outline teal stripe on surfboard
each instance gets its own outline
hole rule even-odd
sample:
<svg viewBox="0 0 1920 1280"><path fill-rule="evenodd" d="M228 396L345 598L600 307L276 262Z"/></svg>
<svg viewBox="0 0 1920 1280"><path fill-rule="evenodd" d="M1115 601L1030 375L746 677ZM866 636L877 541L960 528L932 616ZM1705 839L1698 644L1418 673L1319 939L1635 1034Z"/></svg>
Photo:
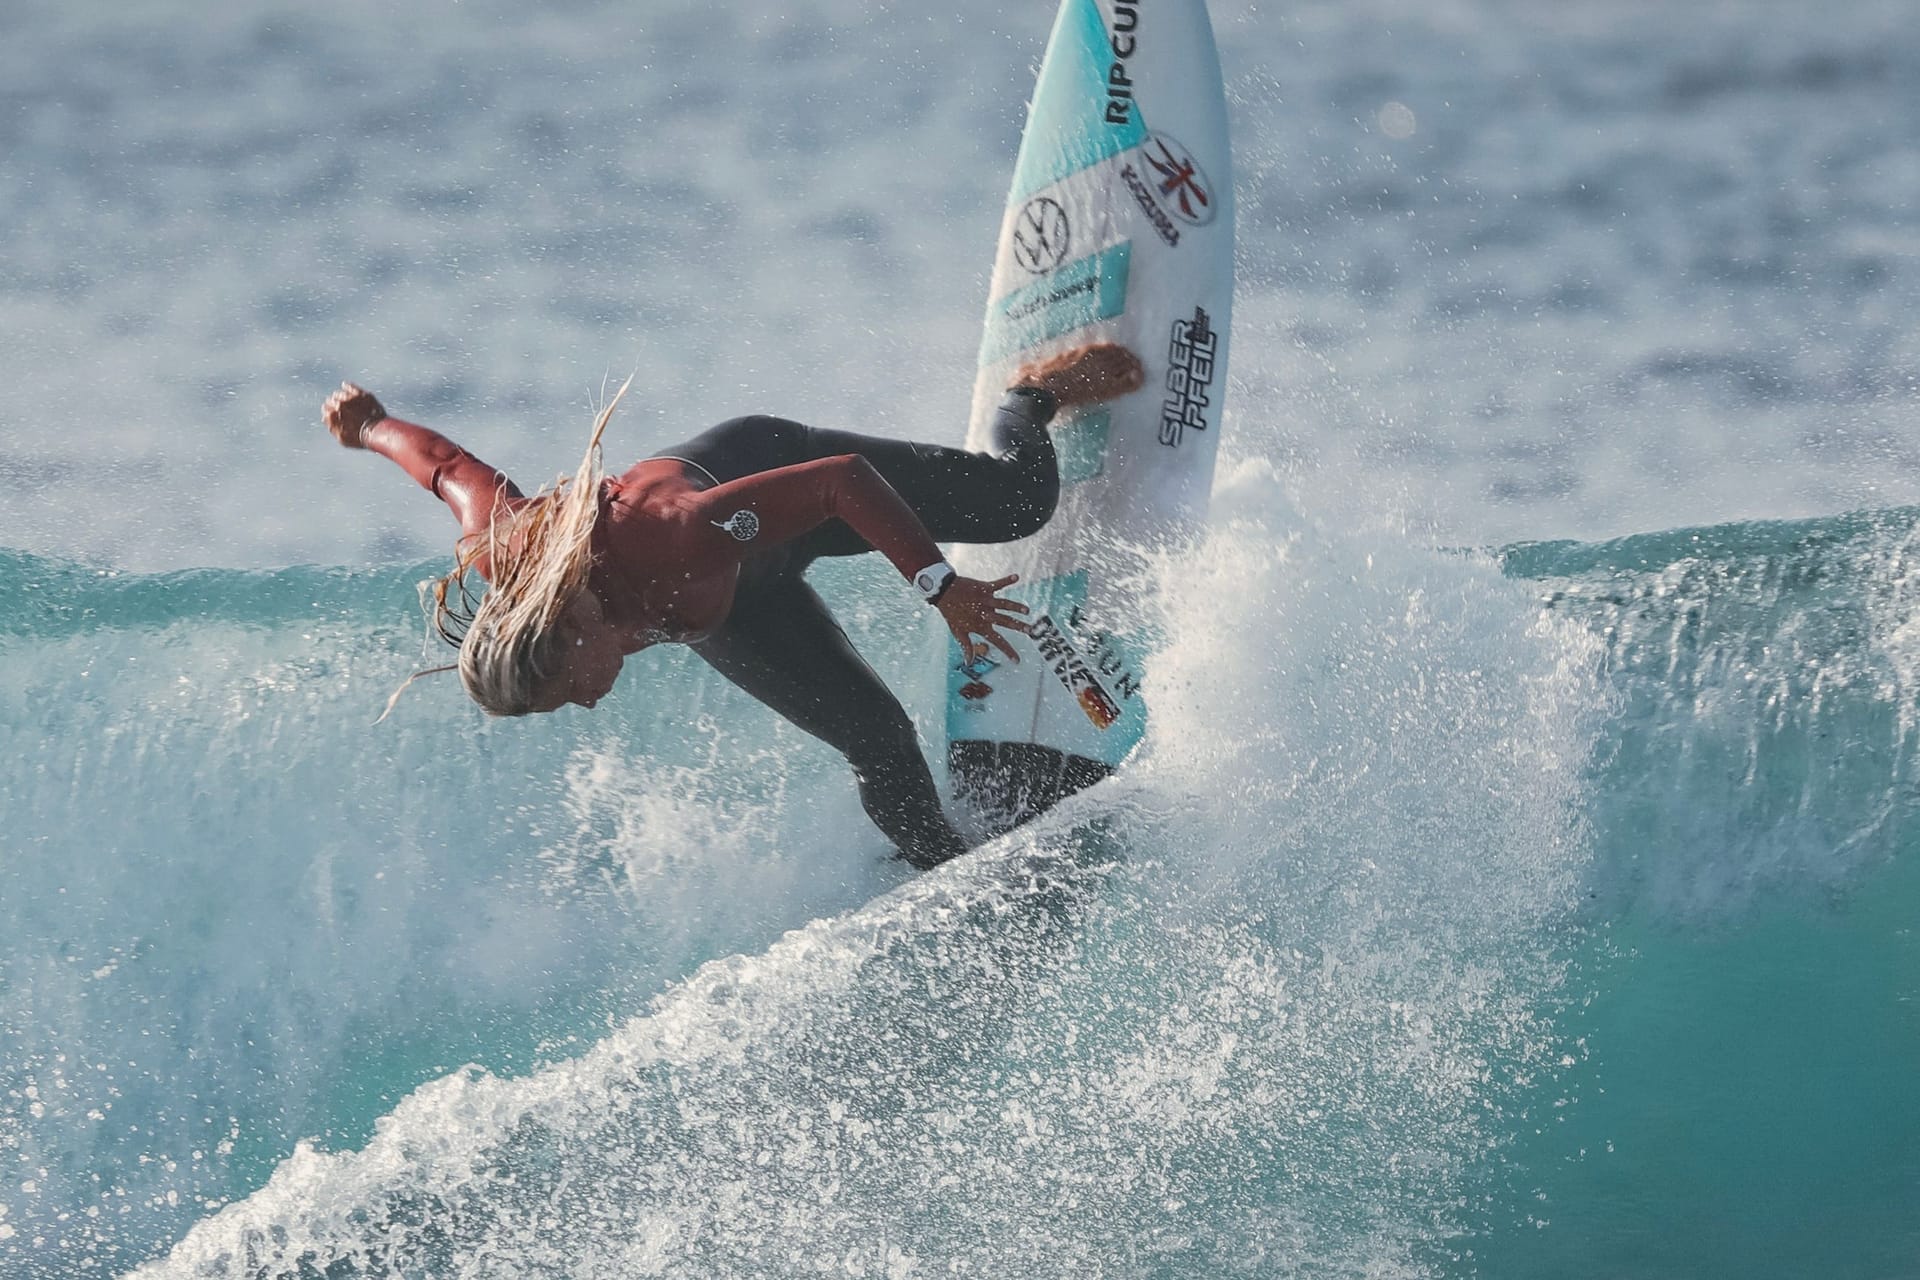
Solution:
<svg viewBox="0 0 1920 1280"><path fill-rule="evenodd" d="M996 300L978 359L982 365L1100 320L1114 317L1124 311L1132 249L1130 240L1077 260L1033 284Z"/></svg>
<svg viewBox="0 0 1920 1280"><path fill-rule="evenodd" d="M1016 164L1011 201L1016 203L1066 177L1139 145L1148 135L1136 101L1125 124L1109 124L1103 114L1110 68L1115 64L1110 35L1094 0L1071 0L1059 12L1048 55L1036 87L1025 136Z"/></svg>
<svg viewBox="0 0 1920 1280"><path fill-rule="evenodd" d="M1060 482L1064 487L1079 484L1101 474L1104 469L1111 425L1111 412L1106 406L1099 406L1079 413L1057 424L1053 432L1058 453Z"/></svg>

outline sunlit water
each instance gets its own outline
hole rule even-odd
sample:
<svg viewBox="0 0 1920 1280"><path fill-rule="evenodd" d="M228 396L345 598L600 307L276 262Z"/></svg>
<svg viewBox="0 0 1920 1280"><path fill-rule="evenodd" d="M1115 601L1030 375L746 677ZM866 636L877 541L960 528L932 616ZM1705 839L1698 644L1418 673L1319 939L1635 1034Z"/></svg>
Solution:
<svg viewBox="0 0 1920 1280"><path fill-rule="evenodd" d="M604 374L640 370L612 448L631 456L748 409L957 440L991 243L1046 7L462 4L437 9L16 5L0 48L0 380L0 806L0 1274L70 1276L1094 1275L1893 1276L1920 1270L1914 715L1914 338L1920 48L1905 7L1404 5L1214 6L1237 132L1242 279L1225 450L1210 529L1159 559L1149 739L1121 777L959 864L923 879L886 860L837 760L676 653L649 653L599 711L487 724L448 685L422 684L375 730L380 702L423 655L413 589L451 532L432 502L318 431L317 401L347 375L532 481L570 464ZM822 574L855 639L932 729L941 636L879 565Z"/></svg>

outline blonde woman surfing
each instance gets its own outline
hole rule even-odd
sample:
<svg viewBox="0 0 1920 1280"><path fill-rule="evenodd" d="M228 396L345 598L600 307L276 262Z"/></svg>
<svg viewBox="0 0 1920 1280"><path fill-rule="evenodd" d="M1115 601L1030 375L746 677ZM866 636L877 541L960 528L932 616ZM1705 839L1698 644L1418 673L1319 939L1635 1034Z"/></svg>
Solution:
<svg viewBox="0 0 1920 1280"><path fill-rule="evenodd" d="M967 847L942 810L910 720L892 693L857 653L804 575L814 559L880 551L935 608L970 655L990 645L1019 660L1004 632L1025 630L1026 605L1000 594L1016 577L989 582L958 576L935 542L1002 542L1030 536L1051 518L1060 491L1056 455L1046 425L1058 409L1113 398L1141 386L1141 364L1125 348L1099 343L1021 370L998 411L986 454L822 429L764 415L732 419L611 479L600 471L599 443L614 406L603 410L577 473L529 499L506 477L431 429L390 417L376 396L348 382L326 401L322 419L341 444L385 454L450 507L462 526L455 569L434 587L436 627L461 650L457 667L468 694L492 715L546 712L571 703L591 708L612 689L626 656L657 643L684 643L735 684L849 759L866 813L913 865L931 868ZM469 573L489 584L477 601Z"/></svg>

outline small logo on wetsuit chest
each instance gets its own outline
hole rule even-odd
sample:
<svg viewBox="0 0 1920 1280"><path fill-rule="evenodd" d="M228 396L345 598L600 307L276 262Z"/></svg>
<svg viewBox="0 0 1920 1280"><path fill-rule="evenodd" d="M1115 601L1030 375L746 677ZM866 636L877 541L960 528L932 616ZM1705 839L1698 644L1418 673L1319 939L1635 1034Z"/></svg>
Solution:
<svg viewBox="0 0 1920 1280"><path fill-rule="evenodd" d="M724 522L710 522L713 526L724 530L738 541L744 542L753 540L760 532L760 521L757 515L749 510L743 509L737 511Z"/></svg>

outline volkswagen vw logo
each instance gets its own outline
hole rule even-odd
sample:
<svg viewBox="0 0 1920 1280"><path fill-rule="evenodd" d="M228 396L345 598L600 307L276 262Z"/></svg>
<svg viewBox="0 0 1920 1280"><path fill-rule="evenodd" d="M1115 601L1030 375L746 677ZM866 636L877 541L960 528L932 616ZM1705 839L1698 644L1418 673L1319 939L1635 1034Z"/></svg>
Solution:
<svg viewBox="0 0 1920 1280"><path fill-rule="evenodd" d="M1030 273L1043 274L1065 262L1070 246L1070 224L1065 210L1060 203L1049 197L1041 196L1030 200L1016 216L1012 242L1013 255L1017 263Z"/></svg>

